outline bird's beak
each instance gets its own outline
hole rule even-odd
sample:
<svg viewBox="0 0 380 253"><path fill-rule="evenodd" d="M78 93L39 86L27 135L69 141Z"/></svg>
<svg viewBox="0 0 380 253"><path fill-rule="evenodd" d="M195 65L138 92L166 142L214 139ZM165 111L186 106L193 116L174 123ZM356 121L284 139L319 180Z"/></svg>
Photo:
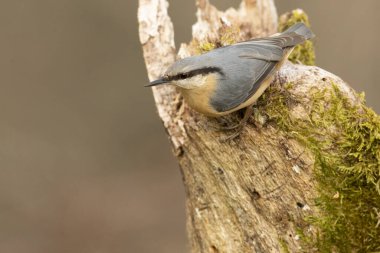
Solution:
<svg viewBox="0 0 380 253"><path fill-rule="evenodd" d="M150 87L160 85L169 83L169 81L167 79L161 78L159 79L158 79L154 81L150 82L150 84L143 86L146 87Z"/></svg>

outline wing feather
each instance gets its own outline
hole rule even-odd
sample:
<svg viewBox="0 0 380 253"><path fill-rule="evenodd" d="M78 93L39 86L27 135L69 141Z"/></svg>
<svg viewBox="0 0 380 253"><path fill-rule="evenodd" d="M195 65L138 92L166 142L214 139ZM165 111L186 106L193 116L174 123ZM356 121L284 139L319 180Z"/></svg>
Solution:
<svg viewBox="0 0 380 253"><path fill-rule="evenodd" d="M275 70L277 65L285 56L287 49L303 42L308 39L313 37L312 32L303 24L297 24L283 33L268 37L249 40L225 47L219 51L214 49L213 59L218 66L226 73L223 78L219 80L215 94L211 99L211 104L217 111L222 112L228 111L237 107L251 98L260 87L263 81Z"/></svg>
<svg viewBox="0 0 380 253"><path fill-rule="evenodd" d="M216 95L211 101L212 106L219 112L223 112L231 110L237 107L243 103L247 100L259 89L261 84L275 68L278 62L270 61L256 60L255 67L256 68L252 69L250 74L243 77L244 78L239 77L231 79L222 80L223 84L216 90ZM255 61L251 59L250 61Z"/></svg>

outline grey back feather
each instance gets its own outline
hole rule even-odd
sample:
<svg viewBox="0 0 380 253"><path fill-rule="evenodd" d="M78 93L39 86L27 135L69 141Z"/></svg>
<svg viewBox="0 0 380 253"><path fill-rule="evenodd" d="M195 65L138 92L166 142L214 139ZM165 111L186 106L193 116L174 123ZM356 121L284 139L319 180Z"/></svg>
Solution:
<svg viewBox="0 0 380 253"><path fill-rule="evenodd" d="M219 112L228 111L238 106L246 101L257 91L261 84L275 69L277 64L283 59L286 49L301 43L313 37L312 32L302 22L290 27L287 31L275 36L250 40L214 50L198 57L207 59L206 63L212 61L213 66L219 67L225 74L219 77L219 81L215 93L210 102L213 108Z"/></svg>

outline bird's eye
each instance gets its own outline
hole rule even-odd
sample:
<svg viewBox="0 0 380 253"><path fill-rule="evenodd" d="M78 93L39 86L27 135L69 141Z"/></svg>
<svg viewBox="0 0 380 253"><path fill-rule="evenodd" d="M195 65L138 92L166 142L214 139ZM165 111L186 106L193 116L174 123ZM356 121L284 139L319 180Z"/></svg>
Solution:
<svg viewBox="0 0 380 253"><path fill-rule="evenodd" d="M181 73L179 76L180 79L185 79L189 76L185 73Z"/></svg>

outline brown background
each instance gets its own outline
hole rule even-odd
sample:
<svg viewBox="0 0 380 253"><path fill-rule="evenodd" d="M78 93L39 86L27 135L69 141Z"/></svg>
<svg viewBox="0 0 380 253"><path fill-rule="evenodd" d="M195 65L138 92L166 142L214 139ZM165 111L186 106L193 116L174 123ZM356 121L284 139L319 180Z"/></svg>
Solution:
<svg viewBox="0 0 380 253"><path fill-rule="evenodd" d="M125 0L2 0L0 6L0 116L0 252L68 252L72 253L115 252L186 252L184 193L179 172L163 129L156 114L150 90L142 87L147 81L137 34L137 1ZM380 0L334 0L303 1L277 0L279 14L300 6L309 13L316 37L318 65L342 77L359 91L365 91L370 105L380 112L379 92L380 38L378 29ZM177 43L190 40L191 24L195 21L193 1L174 0L169 8L175 24ZM239 1L216 1L217 6L225 8L232 2L235 7Z"/></svg>

